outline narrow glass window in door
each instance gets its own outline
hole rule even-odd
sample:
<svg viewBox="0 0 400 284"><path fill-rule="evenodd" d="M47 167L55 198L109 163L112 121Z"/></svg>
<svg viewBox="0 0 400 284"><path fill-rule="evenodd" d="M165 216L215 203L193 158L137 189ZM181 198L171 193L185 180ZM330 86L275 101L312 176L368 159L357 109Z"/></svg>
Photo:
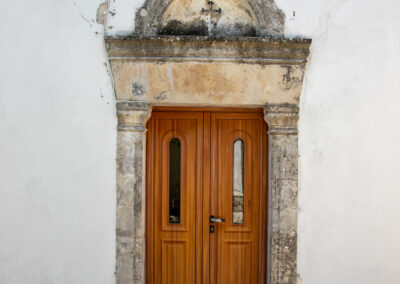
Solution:
<svg viewBox="0 0 400 284"><path fill-rule="evenodd" d="M169 180L169 223L173 223L178 224L180 223L180 206L181 192L180 188L181 172L181 143L178 138L173 138L170 142Z"/></svg>
<svg viewBox="0 0 400 284"><path fill-rule="evenodd" d="M244 162L244 142L240 139L236 139L233 144L233 224L243 224L244 222Z"/></svg>

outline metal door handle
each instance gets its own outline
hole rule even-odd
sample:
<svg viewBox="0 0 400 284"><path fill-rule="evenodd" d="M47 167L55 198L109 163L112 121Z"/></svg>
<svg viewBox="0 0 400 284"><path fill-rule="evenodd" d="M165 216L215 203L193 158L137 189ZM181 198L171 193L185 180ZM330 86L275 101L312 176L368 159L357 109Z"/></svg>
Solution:
<svg viewBox="0 0 400 284"><path fill-rule="evenodd" d="M210 216L210 223L221 223L225 222L225 219L215 218L214 216Z"/></svg>

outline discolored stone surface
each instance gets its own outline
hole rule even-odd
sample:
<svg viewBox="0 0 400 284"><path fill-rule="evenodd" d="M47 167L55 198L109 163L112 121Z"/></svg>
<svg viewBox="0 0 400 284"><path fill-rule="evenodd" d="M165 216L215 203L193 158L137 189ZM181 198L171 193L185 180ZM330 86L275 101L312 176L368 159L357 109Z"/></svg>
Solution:
<svg viewBox="0 0 400 284"><path fill-rule="evenodd" d="M264 66L251 64L219 63L210 63L206 64L193 62L169 63L158 65L148 62L126 62L116 61L111 63L114 71L114 82L117 98L122 100L131 99L131 86L134 81L139 82L148 92L140 98L152 103L165 102L183 104L220 104L233 105L239 102L243 105L262 105L267 101L275 103L288 102L297 103L301 92L301 85L289 90L283 93L280 84L282 70L279 66L273 65ZM300 81L303 77L303 69L297 65L294 69Z"/></svg>
<svg viewBox="0 0 400 284"><path fill-rule="evenodd" d="M227 36L231 35L232 27L236 24L250 24L256 28L256 34L260 36L267 36L282 37L284 33L284 29L285 15L276 5L273 0L238 0L230 1L222 0L220 1L215 1L215 8L221 8L223 12L219 15L215 15L214 22L218 23L218 17L221 18L225 14L226 19L222 22L220 35ZM201 8L208 8L205 1L162 0L146 0L142 7L137 11L135 19L135 34L144 35L158 35L162 29L163 24L168 24L168 19L182 20L187 22L189 25L202 17ZM164 22L166 17L167 23Z"/></svg>
<svg viewBox="0 0 400 284"><path fill-rule="evenodd" d="M289 104L274 105L268 104L265 109L265 118L269 127L269 169L270 173L269 178L270 202L270 220L272 224L270 231L271 241L270 264L270 283L279 284L295 284L297 280L297 215L298 207L297 198L298 188L297 184L298 178L298 141L297 132L298 106Z"/></svg>
<svg viewBox="0 0 400 284"><path fill-rule="evenodd" d="M118 100L138 100L155 104L166 103L189 105L263 105L267 103L279 104L286 103L297 104L299 100L304 73L304 66L308 53L309 40L238 39L223 40L210 38L178 37L129 37L121 39L109 38L107 42L113 74L116 95ZM120 111L121 119L133 119L123 116L124 112Z"/></svg>
<svg viewBox="0 0 400 284"><path fill-rule="evenodd" d="M189 0L175 0L170 5L164 14L163 21L160 29L159 34L180 35L193 35L216 36L257 36L257 25L253 11L246 1L240 0L222 0L214 1L212 6L208 5L203 1Z"/></svg>
<svg viewBox="0 0 400 284"><path fill-rule="evenodd" d="M133 257L133 248L134 244L133 242L133 238L121 237L117 236L116 243L116 283L124 284L133 283L134 276L133 269L134 258Z"/></svg>
<svg viewBox="0 0 400 284"><path fill-rule="evenodd" d="M144 148L145 142L145 130L144 126L147 120L150 116L151 110L147 103L137 102L117 102L118 123L117 146L117 209L116 228L117 244L116 259L117 257L116 279L117 283L143 283L144 279L145 233L145 191L144 187L145 171L144 172L145 162Z"/></svg>
<svg viewBox="0 0 400 284"><path fill-rule="evenodd" d="M226 38L224 37L200 36L127 36L125 37L106 37L106 46L111 60L118 58L128 60L135 60L139 59L156 62L163 61L195 61L200 62L217 60L225 62L229 61L242 62L250 61L251 63L274 64L280 64L282 69L280 80L285 84L294 80L292 75L294 71L289 67L293 64L304 64L309 54L309 47L312 41L308 39L294 39L280 38L258 37L241 37L239 36Z"/></svg>
<svg viewBox="0 0 400 284"><path fill-rule="evenodd" d="M171 19L163 25L159 33L161 35L186 35L207 36L208 34L208 28L207 23L203 20L199 19L190 23L186 23L175 19Z"/></svg>

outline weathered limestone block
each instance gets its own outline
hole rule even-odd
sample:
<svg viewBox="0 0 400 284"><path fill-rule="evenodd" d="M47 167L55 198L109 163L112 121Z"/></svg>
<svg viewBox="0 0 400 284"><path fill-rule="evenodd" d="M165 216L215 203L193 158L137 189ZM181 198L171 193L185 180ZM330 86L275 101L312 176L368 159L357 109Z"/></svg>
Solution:
<svg viewBox="0 0 400 284"><path fill-rule="evenodd" d="M275 237L272 241L274 245L273 250L275 256L280 256L276 260L272 262L271 273L271 283L287 284L296 284L297 278L297 264L296 260L297 250L297 234L295 233L291 234L280 234L276 239Z"/></svg>
<svg viewBox="0 0 400 284"><path fill-rule="evenodd" d="M150 62L124 62L116 60L111 63L114 73L114 82L117 98L123 100L144 100L155 104L167 102L178 104L218 104L233 105L239 102L243 105L264 105L266 98L273 103L291 102L297 104L301 91L301 84L287 86L284 79L288 69L279 65L238 64L233 62L213 62L206 64L199 62L167 62L161 65ZM291 80L302 80L304 71L302 65L292 67ZM187 94L191 94L190 101Z"/></svg>
<svg viewBox="0 0 400 284"><path fill-rule="evenodd" d="M269 161L270 217L270 221L272 225L270 229L271 242L270 269L270 279L272 284L294 284L297 280L297 197L298 188L297 184L298 168L298 147L297 133L298 105L282 104L284 105L267 105L265 111L265 118L269 127L269 146L270 154Z"/></svg>
<svg viewBox="0 0 400 284"><path fill-rule="evenodd" d="M116 282L121 284L126 283L133 283L134 276L133 269L133 264L134 260L132 256L133 254L133 249L134 245L133 238L119 237L117 235L116 244Z"/></svg>
<svg viewBox="0 0 400 284"><path fill-rule="evenodd" d="M143 283L144 275L144 266L145 244L144 238L139 238L117 237L117 260L116 279L116 283L127 284L136 284Z"/></svg>
<svg viewBox="0 0 400 284"><path fill-rule="evenodd" d="M141 237L143 238L135 238L133 244L133 275L134 283L143 283L145 271L144 270L145 264L144 266L145 246L145 238Z"/></svg>
<svg viewBox="0 0 400 284"><path fill-rule="evenodd" d="M278 185L280 196L280 200L279 209L281 210L292 209L296 209L297 211L297 203L298 189L298 185L296 180L284 180L284 179L279 181Z"/></svg>
<svg viewBox="0 0 400 284"><path fill-rule="evenodd" d="M143 184L143 159L144 155L143 150L144 136L145 134L144 129L138 129L134 131L119 131L117 136L118 140L117 165L117 228L118 234L122 234L124 236L129 236L129 232L125 232L130 229L132 236L138 236L143 237L144 233L144 216L143 212L144 206L143 194L142 190ZM123 125L123 129L126 129L127 125Z"/></svg>
<svg viewBox="0 0 400 284"><path fill-rule="evenodd" d="M117 260L116 279L118 284L143 283L144 275L145 233L145 192L144 188L145 170L145 129L144 125L150 115L150 111L147 103L137 102L127 102L121 101L117 103L118 126L117 145L117 213L116 227L117 243Z"/></svg>
<svg viewBox="0 0 400 284"><path fill-rule="evenodd" d="M205 37L140 37L106 38L107 46L113 73L114 84L117 100L126 100L145 101L154 105L177 104L181 105L248 106L263 105L267 102L275 104L291 103L297 105L300 96L304 73L304 68L309 51L310 40L291 39L237 38L224 39ZM140 119L141 112L131 113L127 116L120 110L119 121ZM130 116L138 114L138 118Z"/></svg>

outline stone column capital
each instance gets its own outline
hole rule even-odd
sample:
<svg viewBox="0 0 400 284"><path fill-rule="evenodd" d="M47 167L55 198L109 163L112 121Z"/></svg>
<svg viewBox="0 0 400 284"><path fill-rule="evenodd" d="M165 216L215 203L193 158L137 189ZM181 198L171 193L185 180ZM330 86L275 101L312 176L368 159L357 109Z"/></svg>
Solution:
<svg viewBox="0 0 400 284"><path fill-rule="evenodd" d="M264 108L264 118L268 125L269 130L268 132L271 136L272 134L279 135L297 135L297 124L299 117L299 106L296 104L266 104Z"/></svg>
<svg viewBox="0 0 400 284"><path fill-rule="evenodd" d="M147 122L151 115L151 108L148 102L130 101L117 101L116 105L117 109L118 125L118 131L145 131Z"/></svg>

